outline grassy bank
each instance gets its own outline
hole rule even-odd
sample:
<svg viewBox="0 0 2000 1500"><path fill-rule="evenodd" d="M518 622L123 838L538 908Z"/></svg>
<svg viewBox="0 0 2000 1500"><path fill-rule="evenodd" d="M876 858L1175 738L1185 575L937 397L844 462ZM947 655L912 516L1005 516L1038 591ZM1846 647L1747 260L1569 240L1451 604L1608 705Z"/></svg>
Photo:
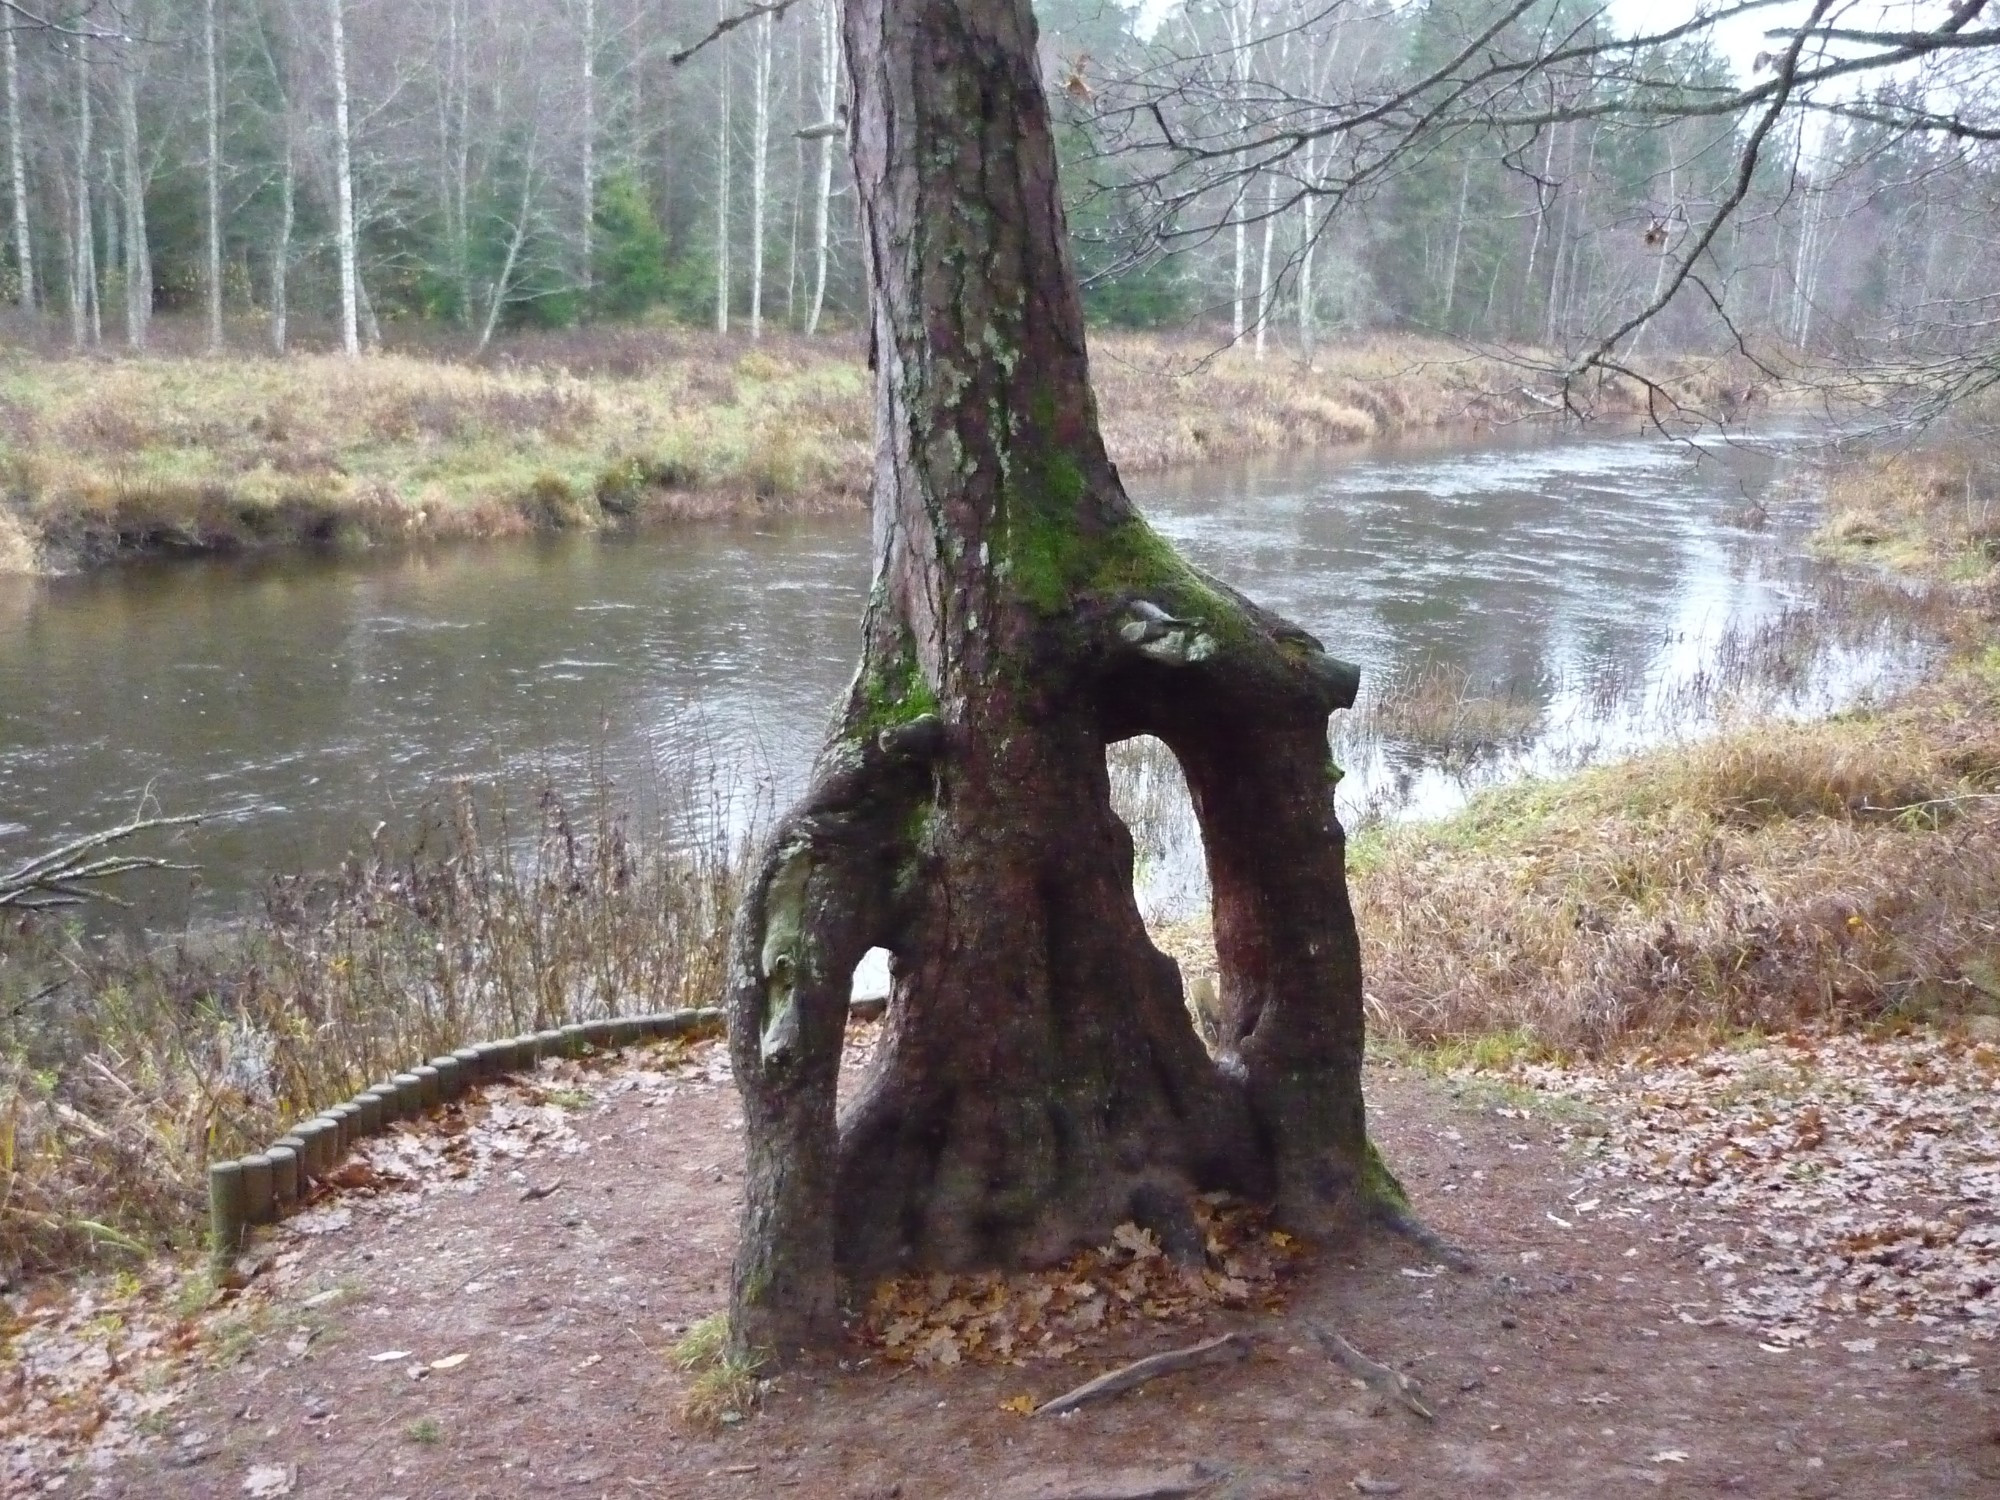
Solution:
<svg viewBox="0 0 2000 1500"><path fill-rule="evenodd" d="M87 937L55 913L20 915L0 908L0 1282L193 1246L203 1221L205 1162L253 1149L286 1125L424 1058L476 1041L585 1019L712 1003L721 982L724 942L736 899L740 846L719 834L719 804L703 789L668 799L660 819L638 828L601 785L571 802L547 788L524 809L458 791L399 835L323 877L274 880L259 916L233 928L142 947Z"/></svg>
<svg viewBox="0 0 2000 1500"><path fill-rule="evenodd" d="M755 347L696 333L606 330L526 339L483 365L388 353L353 362L322 354L272 359L10 357L0 361L0 573L80 568L133 556L475 537L613 525L659 518L860 507L872 466L869 378L851 340L770 339ZM1414 430L1485 425L1543 411L1550 395L1527 389L1519 367L1412 340L1371 340L1328 348L1310 372L1292 361L1147 336L1097 335L1094 366L1112 456L1129 471L1348 442ZM1706 401L1722 388L1720 371L1693 365L1681 378L1687 398ZM1639 392L1609 389L1606 408L1638 408Z"/></svg>
<svg viewBox="0 0 2000 1500"><path fill-rule="evenodd" d="M1756 723L1554 780L1511 785L1476 796L1466 811L1437 822L1372 824L1350 844L1350 884L1361 935L1372 1034L1453 1057L1603 1052L1661 1036L1689 1041L1801 1024L1947 1023L2000 1040L2000 494L1986 449L1940 442L1919 452L1849 463L1824 476L1829 515L1815 546L1901 583L1863 579L1830 608L1877 612L1894 600L1946 639L1933 676L1892 704L1813 723ZM1464 725L1504 719L1507 705L1469 701L1420 680L1394 707L1426 719L1446 748ZM1212 942L1200 919L1169 928L1162 940L1191 973L1213 970Z"/></svg>
<svg viewBox="0 0 2000 1500"><path fill-rule="evenodd" d="M1375 828L1353 848L1353 889L1366 951L1373 1028L1418 1044L1599 1050L1633 1038L1822 1022L1945 1021L2000 1034L2000 615L2000 497L1985 450L1942 443L1924 451L1848 465L1828 477L1829 517L1819 543L1866 566L1886 565L1935 595L1952 640L1935 677L1893 705L1817 723L1749 726L1693 746L1671 747L1560 781L1499 789L1444 823Z"/></svg>

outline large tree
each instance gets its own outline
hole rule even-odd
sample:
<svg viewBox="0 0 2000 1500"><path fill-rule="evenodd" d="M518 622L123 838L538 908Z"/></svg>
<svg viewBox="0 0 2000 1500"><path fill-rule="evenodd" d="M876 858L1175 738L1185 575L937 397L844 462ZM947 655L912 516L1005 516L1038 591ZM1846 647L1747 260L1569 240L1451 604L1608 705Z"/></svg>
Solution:
<svg viewBox="0 0 2000 1500"><path fill-rule="evenodd" d="M847 0L843 42L854 91L851 136L871 305L877 442L873 581L858 670L804 800L774 830L738 918L730 996L731 1053L745 1105L749 1176L731 1311L739 1347L782 1355L837 1332L837 1279L906 1267L1042 1264L1135 1218L1177 1252L1199 1254L1190 1199L1225 1188L1273 1203L1286 1224L1324 1233L1398 1207L1399 1193L1371 1154L1363 1124L1361 979L1327 735L1328 714L1352 702L1358 676L1311 637L1178 558L1129 501L1101 440L1029 0ZM1110 806L1106 746L1143 733L1165 741L1184 768L1207 849L1220 973L1221 1050L1211 1056L1191 1027L1176 966L1150 943L1132 895L1132 840ZM853 969L871 946L891 951L892 998L873 1071L836 1119L838 1061Z"/></svg>

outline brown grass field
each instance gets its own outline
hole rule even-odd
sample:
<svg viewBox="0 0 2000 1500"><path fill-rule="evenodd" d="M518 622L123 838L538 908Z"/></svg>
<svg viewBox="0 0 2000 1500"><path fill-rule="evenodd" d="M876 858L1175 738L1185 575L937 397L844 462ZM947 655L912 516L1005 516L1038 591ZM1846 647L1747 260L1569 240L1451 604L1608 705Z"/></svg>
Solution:
<svg viewBox="0 0 2000 1500"><path fill-rule="evenodd" d="M0 353L0 572L65 571L138 556L487 537L671 518L863 506L872 463L869 379L851 334L811 341L782 335L755 344L682 330L604 329L522 337L482 364L405 352L363 357L88 357ZM1112 457L1129 471L1344 443L1417 430L1488 427L1546 413L1548 382L1512 362L1408 338L1364 338L1327 347L1310 368L1280 353L1263 361L1195 339L1103 333L1093 343L1096 380ZM1728 389L1721 365L1688 360L1668 382L1682 400L1711 403ZM1603 410L1641 410L1643 392L1613 383L1596 396Z"/></svg>

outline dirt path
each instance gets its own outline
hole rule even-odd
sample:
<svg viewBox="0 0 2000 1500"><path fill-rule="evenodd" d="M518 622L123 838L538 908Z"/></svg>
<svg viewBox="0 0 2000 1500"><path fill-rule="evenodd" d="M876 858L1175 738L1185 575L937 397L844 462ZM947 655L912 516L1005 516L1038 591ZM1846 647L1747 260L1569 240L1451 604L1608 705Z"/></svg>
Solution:
<svg viewBox="0 0 2000 1500"><path fill-rule="evenodd" d="M613 1496L1046 1497L1197 1493L1241 1499L1399 1492L1410 1497L1684 1495L1928 1497L2000 1495L2000 1372L1988 1341L1955 1363L1930 1356L1925 1325L1833 1319L1788 1345L1694 1316L1716 1293L1671 1203L1625 1217L1578 1215L1576 1164L1547 1120L1402 1068L1375 1066L1368 1085L1377 1135L1432 1223L1480 1257L1477 1273L1454 1274L1390 1239L1319 1253L1276 1313L1245 1312L1121 1334L1052 1362L917 1370L870 1354L784 1378L751 1420L704 1435L674 1416L685 1380L666 1357L681 1333L723 1304L740 1171L735 1096L711 1047L672 1064L642 1057L488 1098L458 1133L395 1137L376 1165L419 1173L427 1186L349 1191L282 1231L233 1338L210 1337L218 1361L163 1418L148 1452L72 1477L54 1492L122 1496ZM1027 1418L1001 1403L1056 1394L1118 1362L1232 1327L1255 1334L1249 1362L1185 1375L1061 1418ZM1326 1326L1421 1380L1435 1423L1389 1405L1322 1355L1310 1326Z"/></svg>

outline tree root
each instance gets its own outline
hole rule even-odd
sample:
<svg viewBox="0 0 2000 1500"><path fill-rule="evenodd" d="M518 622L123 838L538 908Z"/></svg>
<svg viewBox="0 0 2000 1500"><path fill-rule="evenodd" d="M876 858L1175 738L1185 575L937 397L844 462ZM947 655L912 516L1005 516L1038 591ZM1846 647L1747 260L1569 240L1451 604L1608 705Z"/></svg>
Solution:
<svg viewBox="0 0 2000 1500"><path fill-rule="evenodd" d="M1337 1333L1316 1325L1308 1325L1327 1356L1387 1398L1396 1401L1425 1421L1435 1421L1435 1413L1421 1400L1421 1387L1418 1382L1394 1368L1371 1359Z"/></svg>
<svg viewBox="0 0 2000 1500"><path fill-rule="evenodd" d="M1206 1365L1237 1361L1249 1356L1253 1344L1245 1334L1230 1332L1198 1344L1149 1356L1104 1374L1035 1408L1033 1416L1060 1415L1095 1400L1108 1398L1137 1387L1163 1375Z"/></svg>
<svg viewBox="0 0 2000 1500"><path fill-rule="evenodd" d="M1462 1273L1470 1273L1478 1270L1478 1263L1470 1253L1449 1240L1425 1223L1405 1206L1391 1203L1377 1203L1374 1211L1376 1222L1392 1233L1418 1246L1452 1270Z"/></svg>

